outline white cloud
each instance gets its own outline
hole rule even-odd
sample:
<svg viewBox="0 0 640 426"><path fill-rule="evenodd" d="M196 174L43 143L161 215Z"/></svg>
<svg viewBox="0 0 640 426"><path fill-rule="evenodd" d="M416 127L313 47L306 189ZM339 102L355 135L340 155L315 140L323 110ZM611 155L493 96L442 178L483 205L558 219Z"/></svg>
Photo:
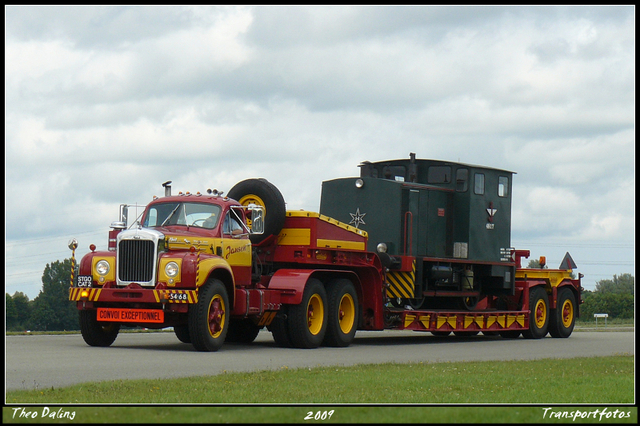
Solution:
<svg viewBox="0 0 640 426"><path fill-rule="evenodd" d="M175 191L229 190L234 183L249 177L266 177L279 187L291 208L318 209L322 180L358 174L360 161L403 158L416 151L418 157L467 162L517 171L514 181L513 234L516 239L569 238L573 241L629 241L635 226L635 25L633 7L120 7L11 7L6 8L5 223L10 244L25 238L66 237L80 231L106 232L121 203L145 203L162 192L161 183L173 179Z"/></svg>

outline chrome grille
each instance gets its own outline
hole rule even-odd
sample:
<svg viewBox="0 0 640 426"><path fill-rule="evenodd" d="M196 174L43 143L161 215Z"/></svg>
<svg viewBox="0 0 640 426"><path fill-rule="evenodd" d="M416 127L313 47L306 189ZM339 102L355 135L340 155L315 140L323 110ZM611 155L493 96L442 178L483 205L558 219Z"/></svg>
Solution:
<svg viewBox="0 0 640 426"><path fill-rule="evenodd" d="M155 243L151 240L137 240L121 240L118 247L118 277L121 282L153 283L154 271L156 262L155 249Z"/></svg>

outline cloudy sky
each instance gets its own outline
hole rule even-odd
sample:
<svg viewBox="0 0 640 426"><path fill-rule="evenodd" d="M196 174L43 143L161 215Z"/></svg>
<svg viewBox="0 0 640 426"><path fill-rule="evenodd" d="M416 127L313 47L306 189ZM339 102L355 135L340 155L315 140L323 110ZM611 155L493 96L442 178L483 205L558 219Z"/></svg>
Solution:
<svg viewBox="0 0 640 426"><path fill-rule="evenodd" d="M5 13L5 259L6 292L23 291L33 300L40 290L45 264L70 257L66 241L75 236L79 241L78 259L92 243L106 250L109 223L117 219L119 203L144 205L162 192L161 183L172 179L174 191L229 190L236 182L249 177L266 177L280 188L290 209L318 210L322 180L359 175L359 162L406 158L414 151L418 157L464 162L514 170L512 246L531 249L533 258L546 254L550 267L556 267L569 250L588 290L614 274L635 273L635 10L633 6L585 7L55 7L6 6Z"/></svg>

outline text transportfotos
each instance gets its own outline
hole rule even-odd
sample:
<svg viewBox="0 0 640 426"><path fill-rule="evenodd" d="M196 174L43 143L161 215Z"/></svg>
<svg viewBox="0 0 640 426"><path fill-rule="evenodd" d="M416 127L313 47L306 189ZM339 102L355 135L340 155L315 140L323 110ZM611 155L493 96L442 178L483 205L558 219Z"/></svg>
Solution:
<svg viewBox="0 0 640 426"><path fill-rule="evenodd" d="M543 419L550 418L548 419L570 418L574 421L579 418L582 419L596 419L600 422L603 418L610 419L617 419L630 418L632 412L628 411L621 411L617 409L614 411L608 411L606 407L602 410L598 409L591 411L583 411L579 410L571 411L550 411L554 409L550 408L544 408Z"/></svg>

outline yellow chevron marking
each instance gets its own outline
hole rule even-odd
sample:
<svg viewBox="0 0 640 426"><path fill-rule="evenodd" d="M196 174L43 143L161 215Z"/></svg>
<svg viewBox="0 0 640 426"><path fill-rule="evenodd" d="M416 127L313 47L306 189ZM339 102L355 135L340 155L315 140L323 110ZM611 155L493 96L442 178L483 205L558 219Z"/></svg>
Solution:
<svg viewBox="0 0 640 426"><path fill-rule="evenodd" d="M429 328L430 326L430 315L422 315L418 318L424 327L425 328Z"/></svg>
<svg viewBox="0 0 640 426"><path fill-rule="evenodd" d="M497 317L495 316L488 316L486 320L486 328L488 328L496 322Z"/></svg>
<svg viewBox="0 0 640 426"><path fill-rule="evenodd" d="M441 328L443 325L448 323L452 328L456 328L456 316L438 316L437 319L437 329Z"/></svg>
<svg viewBox="0 0 640 426"><path fill-rule="evenodd" d="M99 297L102 290L101 288L95 288L93 289L92 289L89 300L94 301L100 300L99 299Z"/></svg>
<svg viewBox="0 0 640 426"><path fill-rule="evenodd" d="M197 303L197 291L193 290L176 290L170 289L166 290L155 290L153 291L155 299L159 303L165 300L169 303ZM181 296L171 296L172 295L179 295Z"/></svg>
<svg viewBox="0 0 640 426"><path fill-rule="evenodd" d="M75 288L70 288L69 299L71 301L81 301L82 297L82 294L85 290L88 293L86 299L88 301L98 301L100 294L102 290L101 288L94 288L79 287Z"/></svg>
<svg viewBox="0 0 640 426"><path fill-rule="evenodd" d="M258 324L259 326L263 326L270 325L277 313L277 311L272 311L270 312L265 312L261 318Z"/></svg>
<svg viewBox="0 0 640 426"><path fill-rule="evenodd" d="M412 315L406 314L408 315L405 315L404 323L404 327L406 328L410 325L412 324L416 317L416 315Z"/></svg>
<svg viewBox="0 0 640 426"><path fill-rule="evenodd" d="M498 323L501 327L506 328L506 315L498 315Z"/></svg>
<svg viewBox="0 0 640 426"><path fill-rule="evenodd" d="M387 275L388 281L390 286L387 291L388 296L394 298L411 298L415 297L415 261L414 259L411 272L391 272Z"/></svg>
<svg viewBox="0 0 640 426"><path fill-rule="evenodd" d="M517 319L516 320L518 324L522 327L524 327L525 321L525 315L523 314L519 314L521 315L517 315Z"/></svg>
<svg viewBox="0 0 640 426"><path fill-rule="evenodd" d="M464 328L468 328L471 324L476 323L481 329L483 326L484 318L481 316L465 316L464 323Z"/></svg>

